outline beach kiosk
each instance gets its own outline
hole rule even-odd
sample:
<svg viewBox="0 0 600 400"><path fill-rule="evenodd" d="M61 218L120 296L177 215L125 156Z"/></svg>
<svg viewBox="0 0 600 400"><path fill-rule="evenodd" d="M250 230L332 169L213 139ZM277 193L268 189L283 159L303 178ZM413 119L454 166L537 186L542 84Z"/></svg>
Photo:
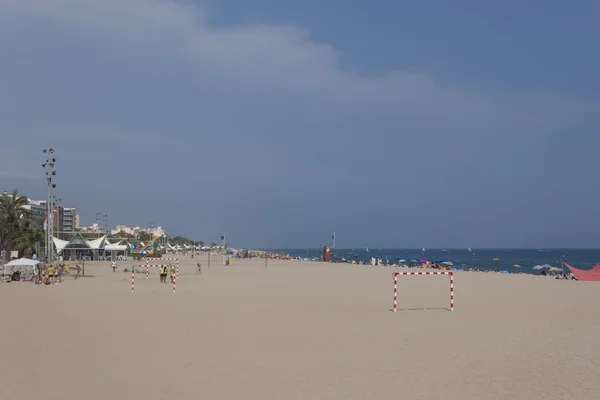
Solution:
<svg viewBox="0 0 600 400"><path fill-rule="evenodd" d="M323 248L323 252L322 256L323 262L330 262L330 247L328 246L324 246Z"/></svg>

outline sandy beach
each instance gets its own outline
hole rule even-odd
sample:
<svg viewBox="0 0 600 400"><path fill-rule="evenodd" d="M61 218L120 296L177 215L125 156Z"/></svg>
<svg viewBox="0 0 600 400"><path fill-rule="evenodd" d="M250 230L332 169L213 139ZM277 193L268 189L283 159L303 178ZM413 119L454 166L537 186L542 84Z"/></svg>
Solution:
<svg viewBox="0 0 600 400"><path fill-rule="evenodd" d="M594 282L559 281L546 277L455 272L455 311L450 313L448 276L399 276L398 313L390 312L393 304L392 268L270 260L266 269L263 260L234 260L233 266L223 267L219 256L213 256L210 270L205 257L182 256L176 294L170 284L161 284L155 269L147 281L144 274L136 274L135 293L131 294L131 273L121 272L137 262L118 262L118 272L112 273L109 262L86 263L86 278L66 277L61 285L45 286L22 283L1 284L3 354L0 369L2 399L82 400L111 399L303 399L591 399L600 397L600 285ZM203 265L202 275L196 275L195 264L199 259Z"/></svg>

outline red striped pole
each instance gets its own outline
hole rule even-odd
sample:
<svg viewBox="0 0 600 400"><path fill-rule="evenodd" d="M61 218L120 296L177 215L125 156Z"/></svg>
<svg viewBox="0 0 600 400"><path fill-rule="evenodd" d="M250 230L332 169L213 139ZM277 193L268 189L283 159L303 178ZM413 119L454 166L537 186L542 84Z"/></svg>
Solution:
<svg viewBox="0 0 600 400"><path fill-rule="evenodd" d="M135 279L134 272L134 268L132 268L132 279L131 284L132 282L131 288L133 294L134 292L134 283Z"/></svg>
<svg viewBox="0 0 600 400"><path fill-rule="evenodd" d="M453 311L454 307L454 285L453 272L449 272L450 284L450 310Z"/></svg>
<svg viewBox="0 0 600 400"><path fill-rule="evenodd" d="M175 280L178 280L179 276L179 262L177 258L176 265L176 273Z"/></svg>
<svg viewBox="0 0 600 400"><path fill-rule="evenodd" d="M149 279L149 267L147 263L146 266L146 278Z"/></svg>
<svg viewBox="0 0 600 400"><path fill-rule="evenodd" d="M397 274L395 274L393 275L394 281L394 293L393 308L393 312L396 312L397 310Z"/></svg>
<svg viewBox="0 0 600 400"><path fill-rule="evenodd" d="M173 293L177 292L176 291L176 283L177 279L174 279L173 282Z"/></svg>

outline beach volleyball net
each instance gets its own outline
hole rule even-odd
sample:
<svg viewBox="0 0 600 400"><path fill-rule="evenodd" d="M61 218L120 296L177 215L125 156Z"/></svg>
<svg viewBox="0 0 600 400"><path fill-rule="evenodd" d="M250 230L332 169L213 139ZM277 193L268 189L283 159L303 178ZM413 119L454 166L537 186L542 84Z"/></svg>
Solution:
<svg viewBox="0 0 600 400"><path fill-rule="evenodd" d="M449 310L453 312L454 306L454 280L452 271L422 271L418 272L393 272L393 281L394 285L393 292L393 312L397 312L397 296L398 280L398 276L419 275L446 275L449 277L450 297L450 306Z"/></svg>

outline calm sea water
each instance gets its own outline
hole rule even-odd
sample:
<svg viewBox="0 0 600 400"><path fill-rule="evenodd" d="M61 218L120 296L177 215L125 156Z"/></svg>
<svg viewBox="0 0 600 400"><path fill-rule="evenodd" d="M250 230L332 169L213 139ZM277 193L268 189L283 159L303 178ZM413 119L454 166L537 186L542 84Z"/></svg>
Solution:
<svg viewBox="0 0 600 400"><path fill-rule="evenodd" d="M454 263L456 268L466 268L475 267L485 270L494 270L498 271L505 270L515 272L514 263L521 266L520 272L534 273L533 266L543 264L548 264L561 268L561 259L573 266L583 269L591 269L600 259L600 249L474 249L470 252L466 249L426 249L423 253L422 249L384 249L370 248L368 252L364 249L333 249L331 255L348 260L366 260L371 257L395 259L399 257L405 259L424 259L432 261L436 260L450 261ZM321 249L272 249L268 251L286 254L296 257L321 257Z"/></svg>

